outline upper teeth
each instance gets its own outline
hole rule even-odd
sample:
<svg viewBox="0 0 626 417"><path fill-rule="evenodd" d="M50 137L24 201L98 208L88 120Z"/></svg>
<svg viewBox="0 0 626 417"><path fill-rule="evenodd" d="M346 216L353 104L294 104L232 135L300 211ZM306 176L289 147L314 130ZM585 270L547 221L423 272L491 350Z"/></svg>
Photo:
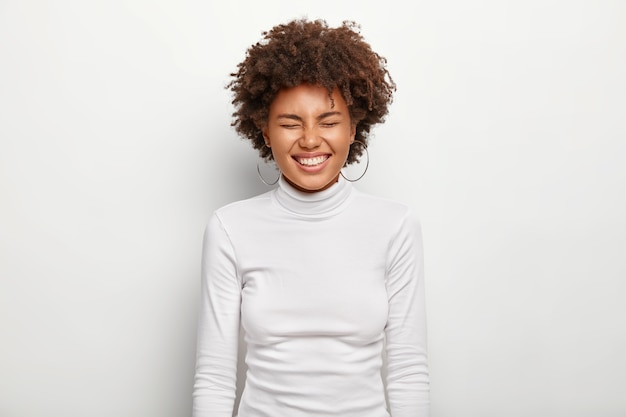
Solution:
<svg viewBox="0 0 626 417"><path fill-rule="evenodd" d="M308 158L300 158L299 157L298 162L303 165L312 166L320 164L324 162L327 158L327 156L316 156L318 157Z"/></svg>

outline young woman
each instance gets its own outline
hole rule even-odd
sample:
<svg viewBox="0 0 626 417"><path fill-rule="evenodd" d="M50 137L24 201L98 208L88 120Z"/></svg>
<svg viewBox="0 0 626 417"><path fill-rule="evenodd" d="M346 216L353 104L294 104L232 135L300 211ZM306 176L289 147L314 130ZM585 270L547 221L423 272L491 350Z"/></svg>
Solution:
<svg viewBox="0 0 626 417"><path fill-rule="evenodd" d="M343 177L342 168L364 156L371 127L385 119L395 86L387 71L385 59L372 51L352 22L332 29L323 21L295 20L266 32L262 41L250 47L228 87L234 95L234 123L237 132L250 141L264 159L274 160L281 173L275 190L220 208L212 215L205 233L202 269L202 291L193 410L195 417L231 417L234 408L239 327L243 327L247 349L247 375L238 413L239 417L309 417L320 416L363 417L427 417L429 398L421 232L415 217L405 205L360 193Z"/></svg>

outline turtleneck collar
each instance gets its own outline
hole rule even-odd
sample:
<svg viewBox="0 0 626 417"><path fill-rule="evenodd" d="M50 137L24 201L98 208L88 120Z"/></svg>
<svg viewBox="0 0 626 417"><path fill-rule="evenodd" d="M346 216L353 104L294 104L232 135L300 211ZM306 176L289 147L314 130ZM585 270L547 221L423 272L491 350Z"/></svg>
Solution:
<svg viewBox="0 0 626 417"><path fill-rule="evenodd" d="M327 189L318 192L310 193L306 193L298 190L291 185L281 176L278 183L279 186L273 191L273 198L281 207L290 212L297 215L314 219L321 219L331 217L343 211L353 196L353 186L340 175L337 182Z"/></svg>

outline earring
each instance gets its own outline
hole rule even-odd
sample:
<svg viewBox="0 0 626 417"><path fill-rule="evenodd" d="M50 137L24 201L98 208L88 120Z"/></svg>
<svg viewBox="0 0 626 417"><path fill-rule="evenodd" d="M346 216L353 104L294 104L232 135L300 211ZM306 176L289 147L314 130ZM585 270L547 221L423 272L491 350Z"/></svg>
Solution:
<svg viewBox="0 0 626 417"><path fill-rule="evenodd" d="M261 175L260 161L260 157L257 161L257 173L259 178L264 184L268 186L272 186L276 184L280 178L281 174L280 170L278 168L274 162L274 169L278 171L278 177L273 182L269 182L265 180L262 174ZM265 147L269 148L269 147L266 143Z"/></svg>
<svg viewBox="0 0 626 417"><path fill-rule="evenodd" d="M364 142L363 142L359 140L354 140L353 144L355 143L359 143L363 148L365 152L366 156L366 160L365 169L363 173L355 179L350 179L346 177L343 173L343 171L340 172L343 178L350 182L355 182L361 179L366 173L368 169L369 165L369 153L367 147Z"/></svg>

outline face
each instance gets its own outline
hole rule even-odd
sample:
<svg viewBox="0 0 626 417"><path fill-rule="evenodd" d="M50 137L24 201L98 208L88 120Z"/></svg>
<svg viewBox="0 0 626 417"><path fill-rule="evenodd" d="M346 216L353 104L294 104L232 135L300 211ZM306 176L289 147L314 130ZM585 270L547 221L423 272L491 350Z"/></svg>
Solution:
<svg viewBox="0 0 626 417"><path fill-rule="evenodd" d="M314 192L324 190L337 182L340 172L346 161L351 144L354 140L356 130L351 120L348 108L338 88L332 92L332 102L325 87L311 84L302 84L295 87L282 89L270 105L268 121L263 131L266 144L270 147L275 161L286 181L303 192Z"/></svg>

